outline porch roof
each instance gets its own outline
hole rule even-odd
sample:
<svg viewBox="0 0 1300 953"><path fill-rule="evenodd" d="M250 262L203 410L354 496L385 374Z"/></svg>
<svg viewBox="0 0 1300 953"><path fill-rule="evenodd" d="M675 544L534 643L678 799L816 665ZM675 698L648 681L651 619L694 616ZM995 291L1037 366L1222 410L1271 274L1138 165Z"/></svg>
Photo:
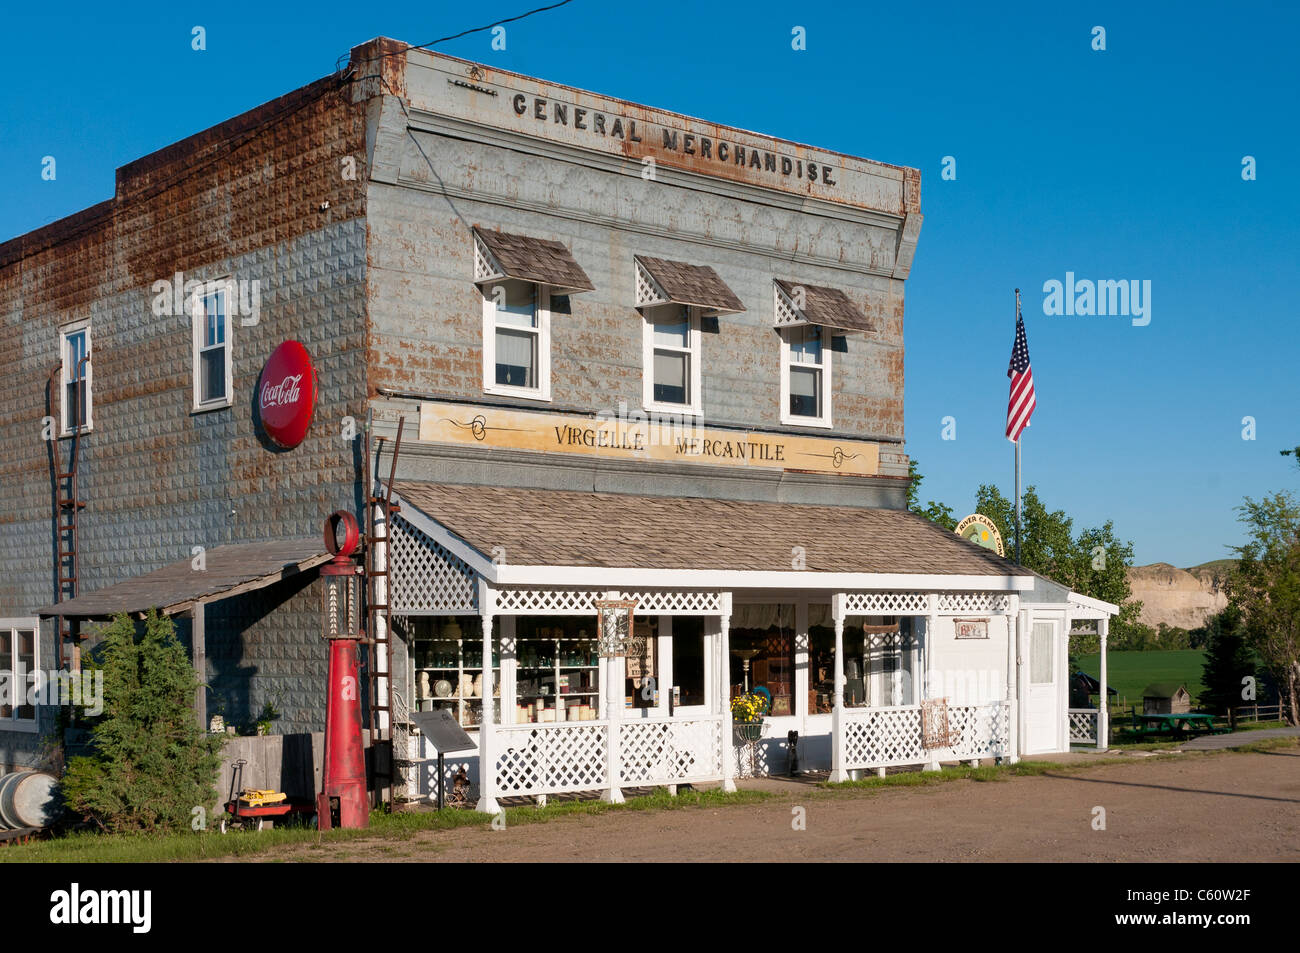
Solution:
<svg viewBox="0 0 1300 953"><path fill-rule="evenodd" d="M157 606L165 615L183 611L195 604L211 602L270 585L292 575L318 566L331 558L320 537L296 537L218 546L204 552L203 569L195 569L190 557L38 610L38 615L45 617L58 615L70 618L108 618L120 613L136 614Z"/></svg>
<svg viewBox="0 0 1300 953"><path fill-rule="evenodd" d="M971 586L1013 590L1028 589L1033 581L1013 563L906 510L672 497L399 481L393 486L397 496L443 530L441 539L491 582L526 582L524 567L572 568L575 583L612 578L606 570L633 571L689 582L706 573L743 585L772 584L806 586L840 586L848 577L889 576L893 584L905 583L904 577L961 577ZM546 579L560 582L554 572Z"/></svg>

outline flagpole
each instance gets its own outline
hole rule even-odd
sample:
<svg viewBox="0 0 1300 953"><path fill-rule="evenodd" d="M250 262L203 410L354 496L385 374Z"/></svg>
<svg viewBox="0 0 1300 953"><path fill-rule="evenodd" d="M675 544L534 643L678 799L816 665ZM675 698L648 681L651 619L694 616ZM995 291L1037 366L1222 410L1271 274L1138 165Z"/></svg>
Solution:
<svg viewBox="0 0 1300 953"><path fill-rule="evenodd" d="M1021 498L1021 443L1022 431L1014 441L1015 451L1015 560L1017 565L1021 565L1021 523L1022 519ZM1017 322L1021 314L1020 288L1015 288Z"/></svg>

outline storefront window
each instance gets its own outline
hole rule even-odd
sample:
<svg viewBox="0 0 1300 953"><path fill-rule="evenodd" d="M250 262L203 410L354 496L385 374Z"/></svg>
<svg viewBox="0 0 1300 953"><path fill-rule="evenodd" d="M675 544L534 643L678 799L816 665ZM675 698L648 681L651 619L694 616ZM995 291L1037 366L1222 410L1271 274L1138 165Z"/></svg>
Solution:
<svg viewBox="0 0 1300 953"><path fill-rule="evenodd" d="M734 606L729 636L730 648L730 695L735 698L748 690L765 689L771 696L771 714L776 716L797 714L799 710L794 695L794 606L779 604L756 604Z"/></svg>
<svg viewBox="0 0 1300 953"><path fill-rule="evenodd" d="M517 666L514 723L596 720L599 716L600 699L598 646L594 618L529 616L516 619L515 659Z"/></svg>
<svg viewBox="0 0 1300 953"><path fill-rule="evenodd" d="M887 707L914 704L911 620L876 617L868 619L849 619L844 626L845 676L844 703L846 707ZM809 624L810 656L809 703L812 713L829 713L833 706L835 666L833 625L826 617L823 624ZM815 614L810 606L810 619Z"/></svg>
<svg viewBox="0 0 1300 953"><path fill-rule="evenodd" d="M412 620L412 657L415 679L415 697L419 710L426 711L442 709L450 710L462 726L475 726L483 721L483 699L486 689L482 656L482 627L478 616L446 619L417 618ZM499 717L499 652L494 650L490 665L494 668L493 679L494 711Z"/></svg>

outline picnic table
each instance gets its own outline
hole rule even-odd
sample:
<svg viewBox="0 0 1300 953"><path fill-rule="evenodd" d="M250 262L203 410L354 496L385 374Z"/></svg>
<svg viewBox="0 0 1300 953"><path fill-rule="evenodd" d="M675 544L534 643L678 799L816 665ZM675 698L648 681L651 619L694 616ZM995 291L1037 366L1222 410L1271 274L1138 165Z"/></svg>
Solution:
<svg viewBox="0 0 1300 953"><path fill-rule="evenodd" d="M1179 738L1190 735L1195 736L1229 731L1227 727L1215 726L1213 715L1201 713L1153 714L1138 714L1134 712L1132 716L1134 726L1126 732L1130 736L1144 738Z"/></svg>

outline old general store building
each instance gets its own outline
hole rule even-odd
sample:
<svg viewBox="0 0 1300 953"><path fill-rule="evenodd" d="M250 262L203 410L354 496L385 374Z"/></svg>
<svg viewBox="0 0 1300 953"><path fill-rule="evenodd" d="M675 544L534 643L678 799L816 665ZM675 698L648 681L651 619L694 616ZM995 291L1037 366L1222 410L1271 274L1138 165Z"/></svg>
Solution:
<svg viewBox="0 0 1300 953"><path fill-rule="evenodd" d="M399 795L429 793L432 755L407 713L447 708L481 748L446 768L465 766L485 810L501 797L723 780L742 770L785 770L788 732L799 731L802 767L848 771L1067 748L1065 637L1073 621L1114 611L1052 585L906 511L908 469L903 427L904 293L921 225L919 172L717 125L376 39L355 49L347 69L120 169L113 199L0 246L4 547L0 548L0 666L73 664L95 620L158 605L173 614L205 680L199 712L244 724L272 705L278 734L320 730L326 687L316 568L326 557L318 527L331 510L353 511L370 534L370 707L377 741L393 741ZM317 386L311 429L290 448L268 437L265 362L283 341L302 342ZM0 710L0 763L31 764L55 714L38 706ZM634 601L635 653L607 658L596 649L596 602ZM772 700L762 739L750 746L734 739L728 700L759 686ZM922 706L946 705L943 738L924 730Z"/></svg>

